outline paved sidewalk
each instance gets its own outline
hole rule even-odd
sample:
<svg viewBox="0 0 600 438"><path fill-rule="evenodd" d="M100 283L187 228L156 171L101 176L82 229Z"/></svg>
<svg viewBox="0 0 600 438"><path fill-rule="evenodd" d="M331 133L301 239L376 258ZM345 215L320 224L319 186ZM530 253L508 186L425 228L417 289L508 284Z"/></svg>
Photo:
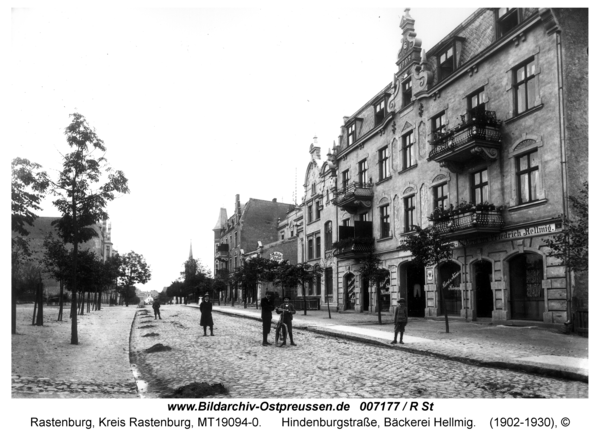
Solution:
<svg viewBox="0 0 600 438"><path fill-rule="evenodd" d="M494 325L490 323L470 322L456 318L450 318L450 333L445 333L445 322L441 319L409 318L403 344L390 345L393 338L393 320L391 314L382 314L382 325L378 324L377 314L346 312L331 312L331 320L327 309L318 311L308 311L306 316L299 310L294 317L294 327L336 337L424 354L482 366L501 368L579 381L588 382L588 339L579 336L562 334L555 329L532 325L516 326ZM246 308L214 305L213 311L235 316L260 320L260 310L251 305ZM278 317L274 312L274 321Z"/></svg>
<svg viewBox="0 0 600 438"><path fill-rule="evenodd" d="M136 306L123 306L107 307L78 316L78 345L71 345L71 322L68 309L64 310L63 321L57 321L58 306L44 306L44 326L31 326L33 305L18 305L17 310L17 334L12 335L12 382L11 386L13 398L138 398L136 383L130 366L129 355L129 339Z"/></svg>

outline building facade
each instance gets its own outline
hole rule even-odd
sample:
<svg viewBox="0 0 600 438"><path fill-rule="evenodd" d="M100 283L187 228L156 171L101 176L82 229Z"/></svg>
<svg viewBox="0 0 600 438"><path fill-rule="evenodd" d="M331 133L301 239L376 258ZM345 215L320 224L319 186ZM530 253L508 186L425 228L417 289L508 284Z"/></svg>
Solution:
<svg viewBox="0 0 600 438"><path fill-rule="evenodd" d="M569 197L579 193L588 179L588 9L506 8L482 8L473 13L456 29L425 52L408 9L400 22L401 33L393 81L344 120L339 137L324 161L315 137L305 175L303 200L298 207L283 207L273 241L293 238L297 243L297 261L321 265L325 273L308 288L309 295L320 295L322 304L328 301L342 311L369 312L392 311L401 297L407 300L409 317L435 317L441 315L442 299L449 315L474 320L489 319L494 322L517 320L564 324L577 306L587 308L587 275L570 274L559 258L550 256L547 241L561 231L564 218L573 218ZM439 266L418 267L409 252L399 250L404 240L415 232L414 227L435 227L454 247L452 258ZM223 209L215 231L216 259L228 266L242 247L231 236L239 231L241 215L238 198L235 215L228 219ZM360 274L361 260L373 251L388 273L381 285L381 300L378 304L374 286ZM436 289L438 275L441 279L442 291Z"/></svg>
<svg viewBox="0 0 600 438"><path fill-rule="evenodd" d="M562 229L562 217L570 217L569 196L580 190L587 179L587 10L511 9L480 9L425 54L415 31L415 22L407 11L401 22L402 36L394 81L344 121L334 158L337 174L335 203L339 211L337 266L341 308L375 312L374 288L359 274L360 260L373 249L390 273L383 286L382 310L392 310L400 296L406 298L412 316L438 316L443 298L449 314L473 319L490 318L496 322L517 319L560 324L568 321L576 282L557 258L549 257L546 241ZM418 268L411 260L411 254L397 250L403 239L412 233L414 226L434 226L456 245L452 259L440 266ZM436 277L442 276L443 294L436 293Z"/></svg>
<svg viewBox="0 0 600 438"><path fill-rule="evenodd" d="M294 209L295 205L278 202L275 198L271 201L260 200L251 198L242 207L239 195L236 195L235 202L234 214L228 217L226 209L221 208L218 220L213 230L214 234L214 260L215 278L227 279L230 273L242 264L245 256L259 247L277 241L279 237L278 223L286 216L289 211ZM239 301L243 299L241 289L229 283L225 299Z"/></svg>

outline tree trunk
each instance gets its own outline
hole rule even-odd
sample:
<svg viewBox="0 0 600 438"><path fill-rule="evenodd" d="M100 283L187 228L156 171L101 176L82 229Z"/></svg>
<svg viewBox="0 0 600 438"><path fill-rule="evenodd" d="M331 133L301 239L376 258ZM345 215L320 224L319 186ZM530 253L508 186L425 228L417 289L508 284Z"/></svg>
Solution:
<svg viewBox="0 0 600 438"><path fill-rule="evenodd" d="M59 303L59 306L58 321L62 321L63 311L63 292L64 286L62 281L60 281Z"/></svg>
<svg viewBox="0 0 600 438"><path fill-rule="evenodd" d="M36 296L35 296L33 313L32 320L32 325L35 325L36 323L36 316L38 303L37 292L36 290Z"/></svg>
<svg viewBox="0 0 600 438"><path fill-rule="evenodd" d="M242 284L242 293L244 305L245 310L247 307L247 286L246 284Z"/></svg>
<svg viewBox="0 0 600 438"><path fill-rule="evenodd" d="M73 262L72 303L71 310L72 314L71 327L71 344L76 345L78 344L77 322L77 300L76 296L77 286L77 274L78 252L78 240L77 217L75 194L75 184L73 184L72 191L72 209L74 229L73 256Z"/></svg>
<svg viewBox="0 0 600 438"><path fill-rule="evenodd" d="M306 299L305 288L305 284L306 283L302 282L302 289L303 299L304 315L307 315L307 306Z"/></svg>
<svg viewBox="0 0 600 438"><path fill-rule="evenodd" d="M37 296L39 305L38 310L36 325L39 326L43 326L43 282L42 284L41 280L37 286Z"/></svg>
<svg viewBox="0 0 600 438"><path fill-rule="evenodd" d="M378 321L380 325L382 324L381 313L381 298L380 283L381 282L377 281L376 286L377 299L378 317Z"/></svg>
<svg viewBox="0 0 600 438"><path fill-rule="evenodd" d="M16 329L17 323L17 297L14 276L12 279L11 290L12 299L11 306L11 331L12 335L17 333Z"/></svg>
<svg viewBox="0 0 600 438"><path fill-rule="evenodd" d="M89 291L88 290L87 297L87 313L90 313L91 295L91 292Z"/></svg>
<svg viewBox="0 0 600 438"><path fill-rule="evenodd" d="M441 275L439 267L439 263L438 262L437 275L437 286L439 291L440 303L444 316L445 322L446 333L449 333L449 323L445 301L443 290L443 285L441 277Z"/></svg>

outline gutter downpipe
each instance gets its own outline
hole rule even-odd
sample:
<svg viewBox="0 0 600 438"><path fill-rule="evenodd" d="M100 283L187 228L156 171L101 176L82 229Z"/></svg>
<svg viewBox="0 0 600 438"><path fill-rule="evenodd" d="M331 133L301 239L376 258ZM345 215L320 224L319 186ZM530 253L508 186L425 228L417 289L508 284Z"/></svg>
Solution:
<svg viewBox="0 0 600 438"><path fill-rule="evenodd" d="M566 127L564 103L564 74L562 54L563 49L560 29L556 29L555 34L557 65L558 93L559 106L558 104L559 116L559 138L561 154L561 168L562 198L563 218L569 220L569 215L568 204L569 196L567 180L568 178L566 164ZM567 321L572 320L572 289L571 272L567 268L566 272L567 300Z"/></svg>

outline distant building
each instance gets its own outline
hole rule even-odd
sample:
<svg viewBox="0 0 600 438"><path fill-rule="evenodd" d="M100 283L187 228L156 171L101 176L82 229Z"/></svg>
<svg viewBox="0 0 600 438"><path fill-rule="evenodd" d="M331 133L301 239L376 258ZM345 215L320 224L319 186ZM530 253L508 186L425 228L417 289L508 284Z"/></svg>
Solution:
<svg viewBox="0 0 600 438"><path fill-rule="evenodd" d="M38 217L34 222L32 226L25 226L29 234L26 238L35 261L41 265L41 261L45 254L44 242L49 234L58 238L58 233L56 227L52 225L52 222L61 219L58 217ZM111 238L111 229L112 225L105 222L96 224L91 227L96 231L97 236L86 242L80 243L78 247L80 251L91 250L103 261L112 256L114 252L113 245ZM44 287L44 293L45 297L58 295L60 291L60 284L41 271L41 276ZM104 298L108 303L108 293ZM73 246L67 243L66 247L70 248Z"/></svg>
<svg viewBox="0 0 600 438"><path fill-rule="evenodd" d="M281 219L286 217L287 212L294 209L294 205L279 202L275 199L268 201L250 198L242 207L239 196L237 194L235 200L234 214L228 217L225 208L221 208L217 222L213 229L214 235L214 249L215 259L214 266L215 277L227 278L228 274L240 266L245 254L255 250L259 241L265 244L278 241L278 224ZM229 284L226 296L229 301L232 297L237 301L242 299L241 290Z"/></svg>

